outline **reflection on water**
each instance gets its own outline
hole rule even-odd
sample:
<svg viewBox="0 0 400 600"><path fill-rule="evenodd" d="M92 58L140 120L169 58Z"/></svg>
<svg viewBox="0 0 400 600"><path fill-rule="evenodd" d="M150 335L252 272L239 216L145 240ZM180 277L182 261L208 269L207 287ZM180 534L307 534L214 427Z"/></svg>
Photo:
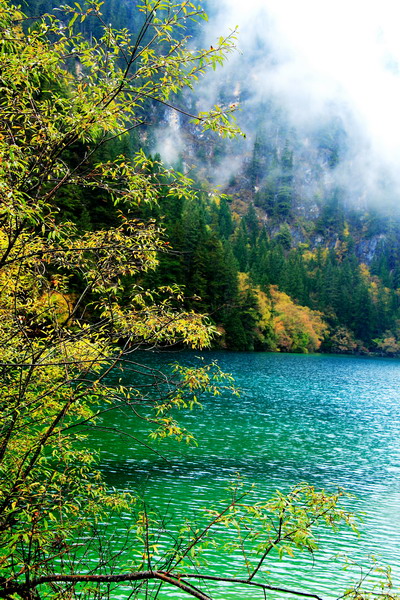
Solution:
<svg viewBox="0 0 400 600"><path fill-rule="evenodd" d="M164 441L156 449L167 460L126 438L99 434L95 444L102 449L102 466L109 483L119 488L141 493L151 505L178 524L218 498L225 498L227 482L239 472L244 479L257 484L257 498L264 499L276 489L286 490L294 483L305 481L332 491L339 485L357 496L349 502L351 508L365 513L361 538L347 532L337 539L326 533L321 534L321 557L298 557L269 565L272 582L295 586L311 591L324 591L326 597L334 597L337 590L345 587L348 576L340 570L340 561L327 562L333 554L345 552L357 559L365 559L368 553L380 554L384 561L396 567L399 558L400 536L400 363L393 360L329 356L218 353L205 355L211 359L217 357L221 368L233 374L242 393L240 398L230 397L206 398L203 402L204 409L180 415L186 427L194 431L199 442L198 448ZM107 415L107 423L146 439L147 431L142 423L131 417ZM250 593L225 586L214 598L248 598ZM157 368L171 362L170 355L162 354L146 358ZM234 570L236 557L219 557L223 568ZM195 361L194 354L178 355L179 360L189 364ZM158 600L169 597L165 590ZM127 380L138 376L127 372ZM174 590L170 597L179 597Z"/></svg>

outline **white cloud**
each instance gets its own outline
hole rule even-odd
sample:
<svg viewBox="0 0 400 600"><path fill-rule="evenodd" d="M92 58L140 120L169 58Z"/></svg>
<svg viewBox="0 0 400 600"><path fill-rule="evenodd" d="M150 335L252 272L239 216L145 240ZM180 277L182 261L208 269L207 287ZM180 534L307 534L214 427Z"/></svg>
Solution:
<svg viewBox="0 0 400 600"><path fill-rule="evenodd" d="M384 171L400 188L400 0L330 0L211 0L212 17L207 33L207 40L238 25L240 54L229 60L227 69L241 77L251 97L249 103L254 105L272 93L285 108L294 125L308 129L322 122L334 114L340 117L346 129L349 149L348 170L353 169L353 176L364 178L366 187L381 178Z"/></svg>

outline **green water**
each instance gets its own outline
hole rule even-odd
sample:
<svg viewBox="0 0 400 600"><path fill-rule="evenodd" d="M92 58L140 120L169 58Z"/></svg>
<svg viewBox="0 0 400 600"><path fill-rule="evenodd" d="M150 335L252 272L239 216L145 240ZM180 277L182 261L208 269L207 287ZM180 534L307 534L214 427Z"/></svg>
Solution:
<svg viewBox="0 0 400 600"><path fill-rule="evenodd" d="M318 593L328 598L336 597L352 577L341 570L341 561L332 557L341 551L364 563L369 553L380 555L384 563L391 564L399 582L400 530L400 362L392 360L318 355L294 355L235 353L205 354L207 360L217 358L221 367L234 375L242 397L223 396L203 399L204 409L182 414L184 424L196 433L199 443L198 447L188 447L183 444L162 443L157 446L158 455L122 435L117 437L106 432L98 433L96 444L101 450L102 466L108 482L118 488L141 493L149 504L172 523L180 523L186 516L195 518L201 508L225 497L227 484L238 472L245 480L257 484L257 498L265 500L274 489L287 490L293 484L303 481L331 490L340 485L357 496L347 503L350 509L365 512L360 538L346 532L339 537L320 533L321 552L319 557L302 556L269 564L270 582ZM117 417L109 414L103 423L146 440L146 427L128 414ZM189 365L196 361L193 353L152 355L145 358L156 368L177 360ZM214 593L214 599L264 598L260 592L240 590L227 586ZM221 568L233 573L238 566L236 556L220 556ZM164 591L157 598L180 597L176 591ZM128 370L125 381L134 381L137 375Z"/></svg>

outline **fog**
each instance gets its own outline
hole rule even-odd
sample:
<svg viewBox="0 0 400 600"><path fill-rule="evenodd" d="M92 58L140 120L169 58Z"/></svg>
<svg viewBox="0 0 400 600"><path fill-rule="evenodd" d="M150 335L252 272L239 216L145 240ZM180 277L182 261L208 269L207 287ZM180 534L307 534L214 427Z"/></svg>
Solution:
<svg viewBox="0 0 400 600"><path fill-rule="evenodd" d="M349 187L349 192L366 193L381 201L390 181L391 195L400 193L400 3L396 0L375 1L343 0L328 3L317 0L217 0L211 0L210 5L212 17L206 35L212 37L218 33L239 26L238 48L241 52L228 62L227 68L237 72L250 96L243 105L243 110L251 110L270 96L284 109L289 123L305 136L334 118L340 122L346 136L346 150L337 169L337 180Z"/></svg>
<svg viewBox="0 0 400 600"><path fill-rule="evenodd" d="M300 154L307 160L320 160L315 144L318 131L335 123L341 132L340 160L328 180L346 190L347 199L359 203L365 198L378 204L400 204L400 4L397 0L366 1L356 0L338 0L329 3L313 0L208 0L207 7L210 18L203 30L202 44L214 44L216 38L238 27L238 51L230 55L222 70L208 77L196 90L199 107L217 102L221 97L221 86L225 86L224 96L241 102L239 121L247 135L249 153L261 120L267 132L276 119L277 108L287 130L295 130ZM224 167L219 174L219 184L229 177L229 161L225 161ZM179 148L177 127L171 133L174 139L173 149ZM265 111L266 103L274 108L269 115Z"/></svg>

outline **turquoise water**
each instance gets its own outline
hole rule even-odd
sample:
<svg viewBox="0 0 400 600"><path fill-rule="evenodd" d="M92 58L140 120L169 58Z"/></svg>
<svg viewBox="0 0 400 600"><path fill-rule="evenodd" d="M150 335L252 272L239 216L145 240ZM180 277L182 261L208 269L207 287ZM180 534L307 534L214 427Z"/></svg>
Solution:
<svg viewBox="0 0 400 600"><path fill-rule="evenodd" d="M244 480L256 484L256 499L266 499L275 489L288 490L292 484L305 481L333 492L340 485L357 497L346 502L350 509L365 513L359 537L347 532L335 537L325 531L320 534L321 552L312 557L299 555L294 558L268 563L270 582L322 594L326 598L337 597L353 577L341 569L341 560L333 558L340 551L365 564L369 553L379 555L383 562L394 567L396 577L400 580L396 565L400 556L400 362L392 360L320 355L293 355L241 353L205 354L206 361L217 358L222 369L233 374L241 392L239 399L228 394L203 400L203 408L180 415L186 427L195 432L199 445L194 447L168 442L159 443L156 447L158 454L123 436L122 430L148 442L146 426L128 413L119 416L110 414L104 420L104 426L118 428L122 434L116 438L105 431L99 434L95 445L101 449L102 467L108 482L118 488L140 493L149 505L172 524L181 523L187 517L197 519L203 507L226 497L226 484L239 473ZM146 360L154 367L160 368L175 360L188 364L196 362L194 353L147 355ZM262 593L225 587L213 591L215 599L234 598L263 598ZM233 573L240 567L237 556L218 557L222 571ZM128 383L140 378L135 371L129 371L123 376ZM180 597L176 591L163 591L157 598Z"/></svg>

